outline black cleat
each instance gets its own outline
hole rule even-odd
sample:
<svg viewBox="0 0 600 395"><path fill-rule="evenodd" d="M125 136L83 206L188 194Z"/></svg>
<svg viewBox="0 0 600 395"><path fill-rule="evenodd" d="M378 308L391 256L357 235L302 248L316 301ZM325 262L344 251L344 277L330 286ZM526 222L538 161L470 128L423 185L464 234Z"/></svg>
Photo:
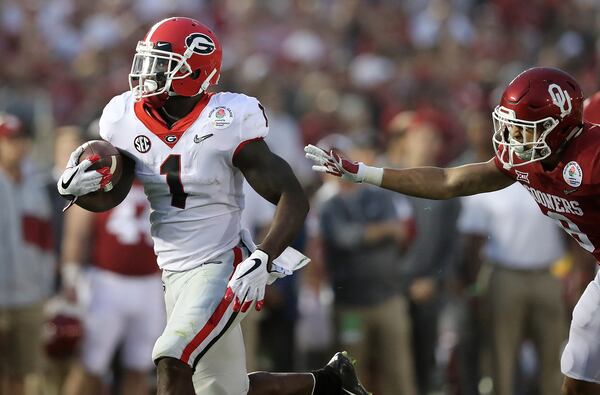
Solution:
<svg viewBox="0 0 600 395"><path fill-rule="evenodd" d="M358 378L354 366L356 364L356 360L351 359L346 351L341 352L337 352L325 367L327 369L331 371L340 378L343 393L351 395L372 395L363 387Z"/></svg>

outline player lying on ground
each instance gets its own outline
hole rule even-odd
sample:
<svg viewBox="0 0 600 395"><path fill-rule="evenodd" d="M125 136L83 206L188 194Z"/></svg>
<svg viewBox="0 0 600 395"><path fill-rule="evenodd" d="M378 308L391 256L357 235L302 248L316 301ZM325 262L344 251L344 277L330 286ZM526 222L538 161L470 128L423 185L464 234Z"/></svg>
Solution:
<svg viewBox="0 0 600 395"><path fill-rule="evenodd" d="M517 181L525 187L538 204L542 212L553 219L585 249L600 260L600 127L583 121L583 93L577 82L569 75L561 70L549 68L532 68L520 74L506 88L499 104L493 112L494 129L493 140L497 155L486 162L445 169L433 167L398 169L372 167L343 158L333 151L327 152L311 145L305 148L307 158L315 161L314 170L331 174L352 182L365 182L408 195L432 199L445 199L499 190ZM598 274L582 295L573 313L568 343L561 358L561 370L566 376L563 385L563 395L600 394L600 274Z"/></svg>

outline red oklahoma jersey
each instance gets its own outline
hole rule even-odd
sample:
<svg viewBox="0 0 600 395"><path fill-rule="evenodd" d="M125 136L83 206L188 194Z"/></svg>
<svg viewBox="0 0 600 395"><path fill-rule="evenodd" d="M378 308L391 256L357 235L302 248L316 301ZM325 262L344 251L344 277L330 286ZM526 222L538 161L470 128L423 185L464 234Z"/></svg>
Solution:
<svg viewBox="0 0 600 395"><path fill-rule="evenodd" d="M97 214L94 219L94 241L92 255L92 261L93 265L102 269L125 275L137 276L151 274L159 271L156 261L150 231L149 213L150 207L142 186L135 181L128 195L123 202L113 209Z"/></svg>
<svg viewBox="0 0 600 395"><path fill-rule="evenodd" d="M561 155L561 161L553 171L545 171L539 161L509 169L504 169L501 162L495 157L495 163L499 170L522 184L534 198L543 213L553 219L585 249L590 252L600 261L600 125L585 123L581 134L570 142Z"/></svg>

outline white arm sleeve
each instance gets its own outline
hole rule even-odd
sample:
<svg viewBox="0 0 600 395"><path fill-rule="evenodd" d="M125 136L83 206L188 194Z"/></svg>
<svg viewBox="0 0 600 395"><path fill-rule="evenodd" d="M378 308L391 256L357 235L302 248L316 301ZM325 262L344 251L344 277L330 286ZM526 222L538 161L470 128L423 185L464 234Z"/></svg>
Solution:
<svg viewBox="0 0 600 395"><path fill-rule="evenodd" d="M113 135L116 131L115 128L115 124L124 116L126 107L126 100L130 92L126 92L125 94L113 97L109 103L105 107L99 121L99 133L101 138L107 142L111 142Z"/></svg>
<svg viewBox="0 0 600 395"><path fill-rule="evenodd" d="M240 142L266 137L269 131L268 120L264 111L264 109L258 100L252 97L248 97L244 111L243 118L240 125Z"/></svg>

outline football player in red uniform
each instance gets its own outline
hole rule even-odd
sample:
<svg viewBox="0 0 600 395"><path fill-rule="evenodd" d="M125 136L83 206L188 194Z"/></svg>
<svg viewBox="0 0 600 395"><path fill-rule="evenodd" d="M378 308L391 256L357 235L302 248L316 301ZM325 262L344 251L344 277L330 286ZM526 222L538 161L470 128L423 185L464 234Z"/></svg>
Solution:
<svg viewBox="0 0 600 395"><path fill-rule="evenodd" d="M120 358L124 373L122 383L122 394L148 394L147 376L153 366L150 356L155 341L161 333L165 323L165 309L160 275L150 236L150 208L141 185L136 182L123 202L114 209L97 214L75 207L69 210L65 220L62 248L62 277L64 294L71 297L84 296L76 300L81 304L84 333L79 353L79 361L71 370L64 387L64 395L89 394L100 394L103 388L102 379L110 370L110 365L117 348L121 347ZM81 266L89 258L90 265L86 265L85 272Z"/></svg>
<svg viewBox="0 0 600 395"><path fill-rule="evenodd" d="M584 101L584 105L583 116L585 121L596 124L600 124L600 92L596 92Z"/></svg>
<svg viewBox="0 0 600 395"><path fill-rule="evenodd" d="M100 119L100 136L123 152L143 187L151 205L151 232L165 289L167 325L154 346L152 358L157 365L159 394L295 394L366 394L348 358L339 352L326 367L312 373L273 374L261 371L246 376L244 347L239 322L253 306L259 311L263 303L266 285L274 275L271 269L302 227L308 208L307 199L290 166L282 159L271 152L264 140L270 126L258 99L241 94L228 92L206 93L209 87L218 83L221 69L222 48L214 32L199 22L190 18L174 17L157 22L138 44L129 76L131 90L113 98L105 108ZM258 248L245 238L240 222L244 201L242 182L244 178L263 197L277 206L274 219L266 236ZM82 196L99 189L101 180L96 172L86 172L89 161L78 162L82 147L73 152L69 167L57 182L61 195ZM103 197L120 201L122 193L117 186Z"/></svg>
<svg viewBox="0 0 600 395"><path fill-rule="evenodd" d="M365 182L405 194L430 199L445 199L499 190L517 181L523 185L538 204L543 213L553 219L586 250L593 254L596 259L600 259L600 126L583 121L583 93L579 85L569 74L554 68L536 67L525 71L516 77L506 88L499 104L493 112L494 130L493 141L497 155L488 161L451 168L430 167L398 169L372 167L343 158L333 151L326 152L315 146L306 146L306 156L315 162L313 170L331 174L352 182ZM561 368L566 377L563 384L563 394L600 394L600 273L587 287L574 310L568 343L561 358Z"/></svg>

